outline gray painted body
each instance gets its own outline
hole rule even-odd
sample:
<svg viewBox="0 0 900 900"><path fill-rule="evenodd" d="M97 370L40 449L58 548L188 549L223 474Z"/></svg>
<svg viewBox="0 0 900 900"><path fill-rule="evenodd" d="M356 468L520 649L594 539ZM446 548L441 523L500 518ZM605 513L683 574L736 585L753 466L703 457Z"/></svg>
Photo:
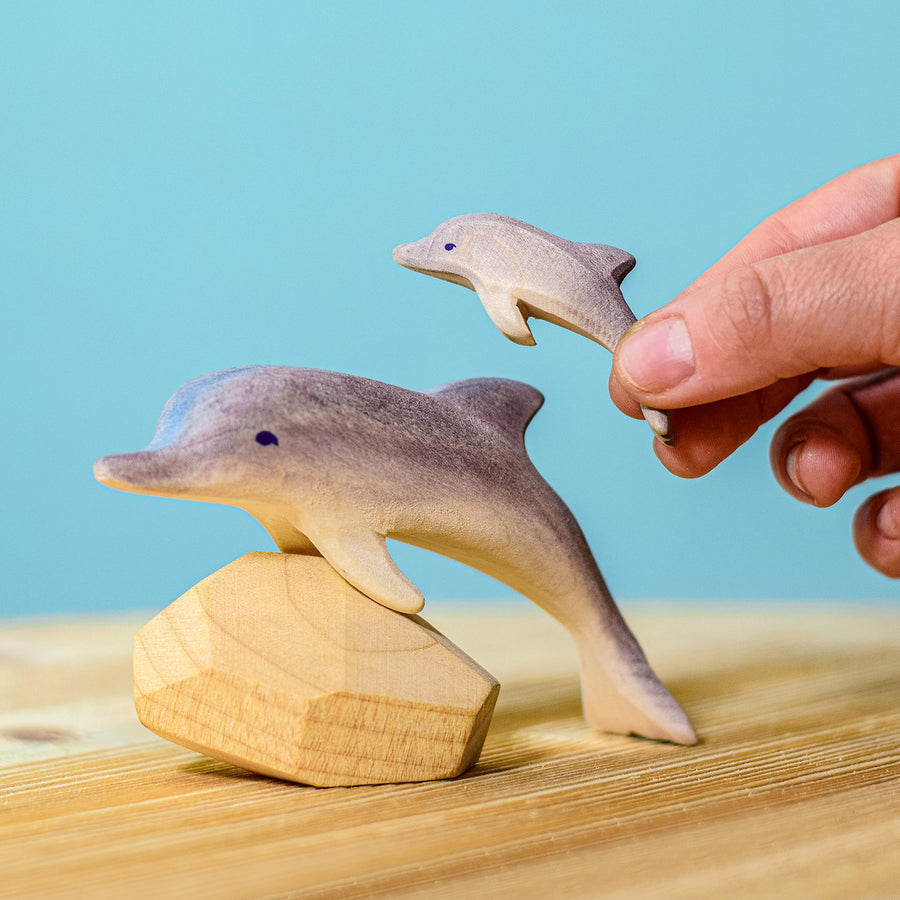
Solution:
<svg viewBox="0 0 900 900"><path fill-rule="evenodd" d="M572 632L581 654L585 712L594 727L685 743L693 743L694 733L681 708L655 676L611 598L581 530L569 509L535 469L524 448L524 429L543 401L540 392L522 383L498 379L472 379L423 393L340 373L285 367L252 367L213 373L188 382L166 405L152 441L144 451L105 457L97 461L94 474L101 482L124 490L224 503L242 507L258 519L284 552L320 553L355 587L376 601L406 614L422 609L423 595L394 564L384 540L389 537L430 549L484 571L536 602Z"/></svg>
<svg viewBox="0 0 900 900"><path fill-rule="evenodd" d="M536 344L527 321L529 317L543 319L587 337L612 351L621 337L636 320L621 292L620 283L636 264L633 255L612 246L569 241L508 216L492 213L459 215L444 222L423 239L394 248L393 259L407 268L464 286L476 292L495 324L508 339L523 345ZM645 417L657 436L667 443L674 441L667 413L644 408Z"/></svg>

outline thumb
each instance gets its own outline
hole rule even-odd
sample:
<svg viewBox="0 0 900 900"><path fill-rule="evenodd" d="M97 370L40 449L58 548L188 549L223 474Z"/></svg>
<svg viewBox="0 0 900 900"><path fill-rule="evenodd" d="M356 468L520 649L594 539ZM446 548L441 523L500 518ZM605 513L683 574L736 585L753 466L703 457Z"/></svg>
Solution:
<svg viewBox="0 0 900 900"><path fill-rule="evenodd" d="M730 271L722 278L681 296L638 322L616 346L613 372L642 403L665 408L690 406L715 401L763 388L780 380L830 367L855 364L900 365L900 220L895 219L861 234L787 253Z"/></svg>

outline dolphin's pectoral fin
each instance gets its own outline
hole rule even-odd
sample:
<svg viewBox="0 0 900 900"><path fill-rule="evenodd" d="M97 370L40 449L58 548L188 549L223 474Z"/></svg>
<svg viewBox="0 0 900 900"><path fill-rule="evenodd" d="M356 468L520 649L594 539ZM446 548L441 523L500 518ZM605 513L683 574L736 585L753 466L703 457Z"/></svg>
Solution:
<svg viewBox="0 0 900 900"><path fill-rule="evenodd" d="M510 340L521 345L534 346L536 342L516 299L507 291L492 290L479 285L476 289L485 309L498 329Z"/></svg>
<svg viewBox="0 0 900 900"><path fill-rule="evenodd" d="M288 517L274 512L262 504L244 503L242 507L259 521L269 534L281 552L286 553L309 555L321 555L316 547L307 535L300 531Z"/></svg>
<svg viewBox="0 0 900 900"><path fill-rule="evenodd" d="M384 536L366 530L352 531L342 530L329 533L318 533L311 536L319 551L344 578L359 591L382 605L401 613L410 614L418 613L424 607L424 597L420 590L403 574L389 554Z"/></svg>

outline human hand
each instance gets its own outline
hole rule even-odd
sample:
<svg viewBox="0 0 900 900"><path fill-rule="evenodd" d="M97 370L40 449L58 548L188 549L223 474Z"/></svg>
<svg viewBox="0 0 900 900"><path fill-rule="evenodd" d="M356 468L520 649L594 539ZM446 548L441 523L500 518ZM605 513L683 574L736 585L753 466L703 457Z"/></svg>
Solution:
<svg viewBox="0 0 900 900"><path fill-rule="evenodd" d="M655 454L670 471L684 477L702 476L722 461L818 377L841 382L784 422L771 442L771 462L777 480L794 498L822 507L834 504L853 484L900 470L900 367L900 320L900 158L899 154L852 170L769 217L672 302L640 320L616 346L609 394L622 411L637 418L640 404L674 410L675 447L654 440ZM874 494L860 507L854 520L854 540L863 559L886 575L900 578L900 487Z"/></svg>

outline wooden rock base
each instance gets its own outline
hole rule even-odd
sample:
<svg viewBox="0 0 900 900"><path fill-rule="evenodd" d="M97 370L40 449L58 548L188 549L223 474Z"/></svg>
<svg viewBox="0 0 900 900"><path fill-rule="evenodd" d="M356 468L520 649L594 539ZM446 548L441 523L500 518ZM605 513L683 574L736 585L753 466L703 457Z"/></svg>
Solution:
<svg viewBox="0 0 900 900"><path fill-rule="evenodd" d="M256 772L318 786L352 785L442 779L458 775L476 762L488 729L499 688L497 680L422 619L393 612L357 592L320 556L251 552L200 582L143 627L134 639L134 696L139 719L145 726L173 742Z"/></svg>

